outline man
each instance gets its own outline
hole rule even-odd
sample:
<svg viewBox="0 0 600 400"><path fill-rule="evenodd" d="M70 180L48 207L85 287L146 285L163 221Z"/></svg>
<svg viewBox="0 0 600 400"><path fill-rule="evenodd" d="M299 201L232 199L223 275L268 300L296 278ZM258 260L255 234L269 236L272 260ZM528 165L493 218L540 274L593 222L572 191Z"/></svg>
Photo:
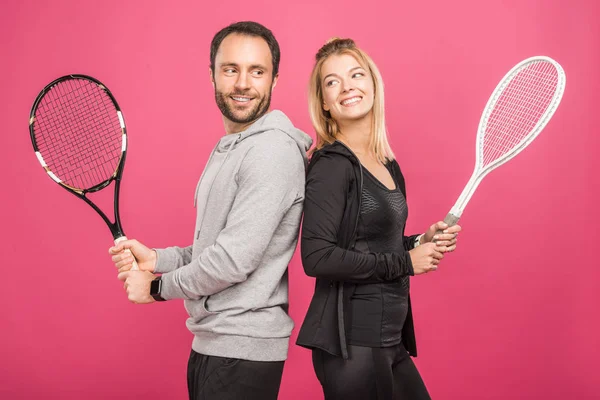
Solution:
<svg viewBox="0 0 600 400"><path fill-rule="evenodd" d="M222 114L226 134L214 148L197 187L195 198L197 217L193 244L185 248L174 247L153 250L134 240L125 241L109 250L119 273L119 279L124 280L129 300L135 303L147 303L183 298L189 315L187 326L195 336L188 365L188 391L191 399L277 399L293 323L287 313L288 303L287 267L296 246L304 196L306 152L312 142L309 136L296 129L281 111L269 111L271 92L277 82L280 55L278 43L269 30L256 22L241 22L230 25L216 34L211 43L210 75L215 91L216 102ZM123 249L130 249L139 264L140 271L130 271L133 257Z"/></svg>

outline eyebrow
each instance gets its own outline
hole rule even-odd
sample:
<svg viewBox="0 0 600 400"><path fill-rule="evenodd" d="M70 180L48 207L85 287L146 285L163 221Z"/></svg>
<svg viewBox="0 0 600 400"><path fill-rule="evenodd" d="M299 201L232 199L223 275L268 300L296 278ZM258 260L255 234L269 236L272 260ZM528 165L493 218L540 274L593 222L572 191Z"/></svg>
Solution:
<svg viewBox="0 0 600 400"><path fill-rule="evenodd" d="M219 68L230 67L239 67L239 64L232 62L227 62L219 64ZM250 64L250 69L261 69L268 70L266 69L268 68L261 64L252 64L251 66Z"/></svg>
<svg viewBox="0 0 600 400"><path fill-rule="evenodd" d="M331 73L324 77L323 80L324 81L331 76L339 76L335 73ZM351 72L357 69L365 69L361 66L357 66L349 70L348 72Z"/></svg>

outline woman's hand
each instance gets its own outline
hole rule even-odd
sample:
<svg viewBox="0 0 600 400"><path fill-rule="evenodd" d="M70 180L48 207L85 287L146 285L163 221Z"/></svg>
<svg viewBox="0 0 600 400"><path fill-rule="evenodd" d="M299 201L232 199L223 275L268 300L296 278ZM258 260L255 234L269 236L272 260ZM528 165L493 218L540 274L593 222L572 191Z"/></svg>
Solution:
<svg viewBox="0 0 600 400"><path fill-rule="evenodd" d="M462 229L460 225L456 225L449 227L442 220L431 225L421 238L421 244L435 242L439 249L443 253L452 252L456 249L457 243L457 238L458 234Z"/></svg>
<svg viewBox="0 0 600 400"><path fill-rule="evenodd" d="M443 253L437 245L436 243L425 243L409 251L409 255L410 255L414 272L414 276L436 270L439 263L444 257Z"/></svg>

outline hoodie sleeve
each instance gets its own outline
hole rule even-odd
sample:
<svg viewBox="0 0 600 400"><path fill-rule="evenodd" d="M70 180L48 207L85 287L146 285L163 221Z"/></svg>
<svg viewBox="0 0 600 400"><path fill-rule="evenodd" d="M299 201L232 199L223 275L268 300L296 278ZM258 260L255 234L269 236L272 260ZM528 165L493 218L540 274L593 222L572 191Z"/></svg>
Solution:
<svg viewBox="0 0 600 400"><path fill-rule="evenodd" d="M311 168L307 178L301 241L301 253L304 270L308 276L337 281L346 281L358 283L390 281L396 280L401 276L414 274L410 257L408 252L396 253L366 253L349 250L338 246L337 242L353 174L353 167L343 156L323 155Z"/></svg>
<svg viewBox="0 0 600 400"><path fill-rule="evenodd" d="M249 150L241 164L237 179L237 192L224 229L220 232L214 244L206 248L196 259L176 270L163 275L163 287L161 295L166 299L182 298L187 299L196 299L219 292L237 283L245 281L252 272L258 268L274 233L286 213L296 201L302 201L305 174L303 161L296 145L284 141L285 145L259 144Z"/></svg>
<svg viewBox="0 0 600 400"><path fill-rule="evenodd" d="M184 248L175 246L163 249L154 249L157 254L156 266L154 272L163 274L172 271L185 265L191 262L192 250L192 246L188 246Z"/></svg>

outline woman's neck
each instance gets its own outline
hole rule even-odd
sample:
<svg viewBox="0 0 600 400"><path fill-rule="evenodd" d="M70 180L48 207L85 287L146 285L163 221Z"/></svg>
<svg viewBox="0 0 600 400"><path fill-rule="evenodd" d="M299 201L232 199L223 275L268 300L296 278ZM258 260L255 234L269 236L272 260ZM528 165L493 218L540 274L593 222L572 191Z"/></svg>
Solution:
<svg viewBox="0 0 600 400"><path fill-rule="evenodd" d="M370 148L372 129L371 118L365 118L359 121L351 121L347 124L339 124L339 132L337 138L339 140L349 147L352 151L358 155L367 156L371 155L372 152Z"/></svg>

